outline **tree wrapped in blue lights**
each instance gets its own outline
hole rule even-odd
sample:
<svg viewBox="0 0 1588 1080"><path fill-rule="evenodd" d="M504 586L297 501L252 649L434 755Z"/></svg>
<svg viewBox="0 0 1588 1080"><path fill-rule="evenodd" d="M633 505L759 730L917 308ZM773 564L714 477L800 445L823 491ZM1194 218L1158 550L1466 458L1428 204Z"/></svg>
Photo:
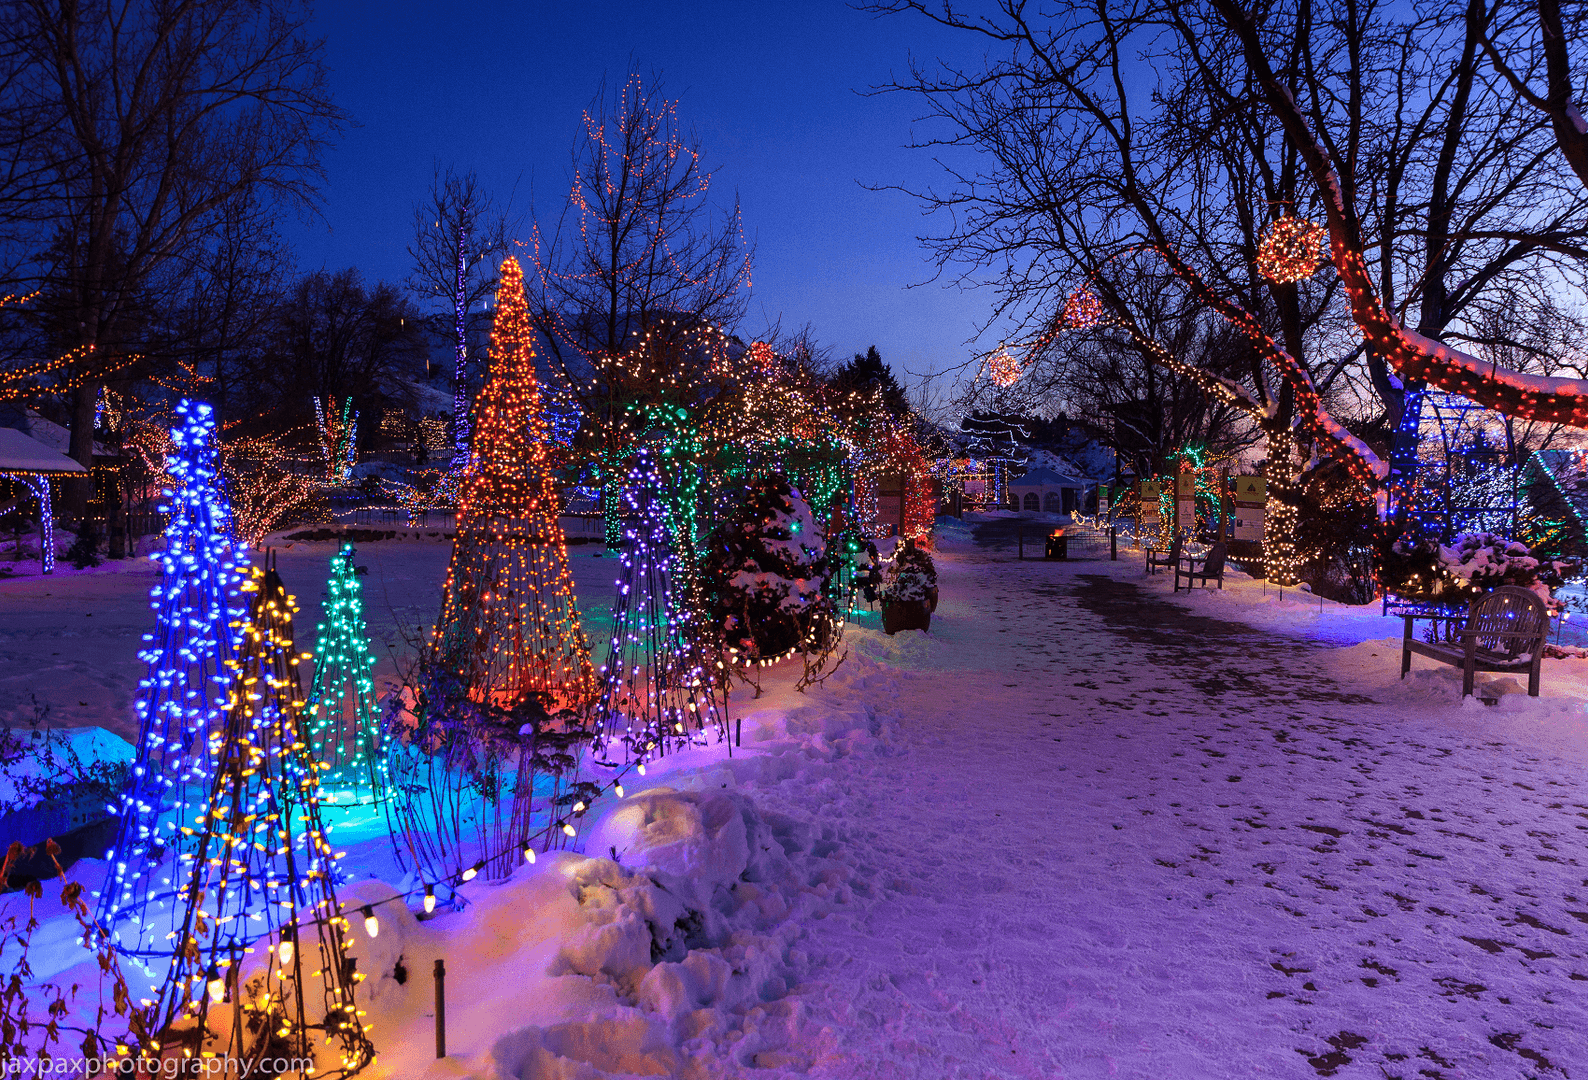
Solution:
<svg viewBox="0 0 1588 1080"><path fill-rule="evenodd" d="M171 964L153 995L147 1041L138 1052L153 1059L221 1055L247 1076L276 1059L312 1060L314 1076L349 1077L371 1062L374 1054L355 1002L355 986L362 978L345 959L350 927L337 902L334 881L336 855L319 811L319 767L310 754L292 620L296 606L274 569L256 570L242 588L252 594L251 613L234 659L215 771L206 802L182 830L192 843L179 883L177 918L165 948Z"/></svg>
<svg viewBox="0 0 1588 1080"><path fill-rule="evenodd" d="M635 521L624 529L624 547L613 612L613 628L607 663L600 669L601 695L595 712L595 753L598 760L610 766L639 766L671 747L704 740L709 731L726 738L726 672L720 659L707 656L700 643L704 627L696 625L688 604L675 594L676 566L661 478L651 452L641 450L630 470L626 490Z"/></svg>
<svg viewBox="0 0 1588 1080"><path fill-rule="evenodd" d="M230 511L218 477L213 412L208 404L180 402L166 466L175 486L166 493L168 514L161 582L150 591L157 624L139 655L148 666L134 703L140 727L137 758L118 808L121 822L99 903L98 918L123 950L140 955L169 955L175 890L192 865L195 838L190 826L204 811L226 720L227 692L246 610L238 593L247 556L233 535Z"/></svg>
<svg viewBox="0 0 1588 1080"><path fill-rule="evenodd" d="M385 763L372 677L375 659L370 651L353 546L345 543L333 558L315 653L316 663L308 701L310 749L314 757L328 768L322 777L328 803L379 801L385 789Z"/></svg>

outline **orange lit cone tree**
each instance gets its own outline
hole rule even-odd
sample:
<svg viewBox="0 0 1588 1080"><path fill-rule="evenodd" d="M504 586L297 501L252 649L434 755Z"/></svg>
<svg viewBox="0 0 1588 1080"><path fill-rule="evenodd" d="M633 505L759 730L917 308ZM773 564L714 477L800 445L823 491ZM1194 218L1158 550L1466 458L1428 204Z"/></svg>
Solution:
<svg viewBox="0 0 1588 1080"><path fill-rule="evenodd" d="M503 263L491 341L491 374L476 404L473 451L459 500L457 538L444 587L441 616L424 656L415 694L397 717L389 746L391 780L398 797L394 822L400 849L411 855L418 878L414 887L445 894L485 869L498 878L508 873L517 857L576 833L572 822L593 797L594 786L573 781L582 745L590 739L585 715L599 693L575 602L565 540L557 519L558 497L548 464L549 444L534 367L535 356L520 267L511 257Z"/></svg>
<svg viewBox="0 0 1588 1080"><path fill-rule="evenodd" d="M203 1060L220 1057L245 1073L264 1075L271 1059L299 1061L299 1069L282 1075L351 1076L373 1061L374 1051L355 1003L356 975L346 957L348 921L339 909L333 882L335 855L320 816L318 764L309 756L305 704L291 626L295 604L274 571L255 570L242 590L253 595L251 613L232 669L224 731L207 811L181 829L195 836L193 868L182 889L185 911L172 934L173 962L151 1005L148 1038L137 1050L144 1057L173 1061L196 1059L194 1075L203 1072Z"/></svg>

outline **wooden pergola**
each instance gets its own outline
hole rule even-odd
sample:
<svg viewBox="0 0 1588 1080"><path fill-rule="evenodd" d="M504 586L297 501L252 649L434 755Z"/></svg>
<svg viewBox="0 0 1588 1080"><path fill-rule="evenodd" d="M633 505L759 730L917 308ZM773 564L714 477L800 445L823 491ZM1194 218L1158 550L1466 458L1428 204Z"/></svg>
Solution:
<svg viewBox="0 0 1588 1080"><path fill-rule="evenodd" d="M50 477L60 475L86 476L88 472L81 464L49 447L21 431L11 428L0 427L0 475L17 480L29 489L38 499L41 507L40 516L41 567L44 574L53 573L55 558L50 486Z"/></svg>

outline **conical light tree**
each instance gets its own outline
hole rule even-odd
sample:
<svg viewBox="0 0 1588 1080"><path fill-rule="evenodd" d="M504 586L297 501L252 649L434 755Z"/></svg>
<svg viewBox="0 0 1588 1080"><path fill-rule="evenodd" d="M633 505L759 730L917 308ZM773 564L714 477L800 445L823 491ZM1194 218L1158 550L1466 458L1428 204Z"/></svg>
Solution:
<svg viewBox="0 0 1588 1080"><path fill-rule="evenodd" d="M161 1059L220 1057L245 1076L296 1059L297 1075L351 1076L373 1060L374 1052L356 1006L354 988L362 978L344 956L351 926L338 906L333 879L336 856L319 814L319 767L308 752L299 656L294 647L292 619L296 606L273 569L254 571L242 589L252 593L252 610L231 673L220 752L207 803L181 829L192 841L168 972L155 992L144 1056Z"/></svg>
<svg viewBox="0 0 1588 1080"><path fill-rule="evenodd" d="M599 789L576 780L579 758L590 737L586 715L598 691L577 609L552 476L521 270L514 259L503 262L491 343L491 376L476 402L472 455L459 500L457 536L444 587L441 615L423 659L412 711L395 715L387 750L393 795L393 834L431 898L482 873L506 875L518 858L577 834L575 823Z"/></svg>
<svg viewBox="0 0 1588 1080"><path fill-rule="evenodd" d="M327 768L321 778L326 802L377 802L385 793L385 761L371 672L376 660L370 652L360 584L354 563L355 549L346 543L332 559L322 622L318 626L314 675L308 699L308 723L311 753Z"/></svg>
<svg viewBox="0 0 1588 1080"><path fill-rule="evenodd" d="M639 766L673 747L704 739L709 731L726 738L726 672L720 659L707 658L700 641L704 629L675 592L675 562L661 480L650 451L641 451L630 469L625 494L638 520L626 527L607 663L600 670L602 690L595 714L595 751L598 761L613 767Z"/></svg>
<svg viewBox="0 0 1588 1080"><path fill-rule="evenodd" d="M122 950L144 957L169 956L175 893L192 865L194 837L187 827L206 804L226 718L226 694L245 609L238 590L247 554L234 538L230 512L217 471L214 415L208 404L182 401L175 410L180 423L171 432L172 447L165 464L174 484L168 494L165 550L158 555L163 575L150 594L157 623L139 656L148 665L135 704L140 730L137 758L119 806L121 824L99 900L98 919Z"/></svg>
<svg viewBox="0 0 1588 1080"><path fill-rule="evenodd" d="M521 268L511 257L502 263L490 354L490 377L476 403L472 460L459 500L457 537L444 588L442 611L431 644L429 661L460 679L476 700L504 706L534 694L549 706L585 708L596 696L594 675L578 614L564 536L557 519L557 491L548 466L548 440L534 365L535 355Z"/></svg>

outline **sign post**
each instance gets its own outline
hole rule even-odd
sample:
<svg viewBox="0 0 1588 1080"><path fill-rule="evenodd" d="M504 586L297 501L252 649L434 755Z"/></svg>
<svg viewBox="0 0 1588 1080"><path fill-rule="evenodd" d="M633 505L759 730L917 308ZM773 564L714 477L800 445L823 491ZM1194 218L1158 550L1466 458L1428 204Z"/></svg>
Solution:
<svg viewBox="0 0 1588 1080"><path fill-rule="evenodd" d="M1266 502L1266 478L1258 476L1240 476L1235 479L1234 506L1234 539L1255 541L1261 543L1263 539Z"/></svg>
<svg viewBox="0 0 1588 1080"><path fill-rule="evenodd" d="M1155 480L1142 480L1139 484L1139 495L1136 532L1138 545L1142 542L1143 530L1146 526L1158 526L1159 520L1160 482Z"/></svg>
<svg viewBox="0 0 1588 1080"><path fill-rule="evenodd" d="M1196 474L1192 472L1180 472L1175 475L1175 534L1180 535L1182 529L1195 531L1195 509L1194 505Z"/></svg>

